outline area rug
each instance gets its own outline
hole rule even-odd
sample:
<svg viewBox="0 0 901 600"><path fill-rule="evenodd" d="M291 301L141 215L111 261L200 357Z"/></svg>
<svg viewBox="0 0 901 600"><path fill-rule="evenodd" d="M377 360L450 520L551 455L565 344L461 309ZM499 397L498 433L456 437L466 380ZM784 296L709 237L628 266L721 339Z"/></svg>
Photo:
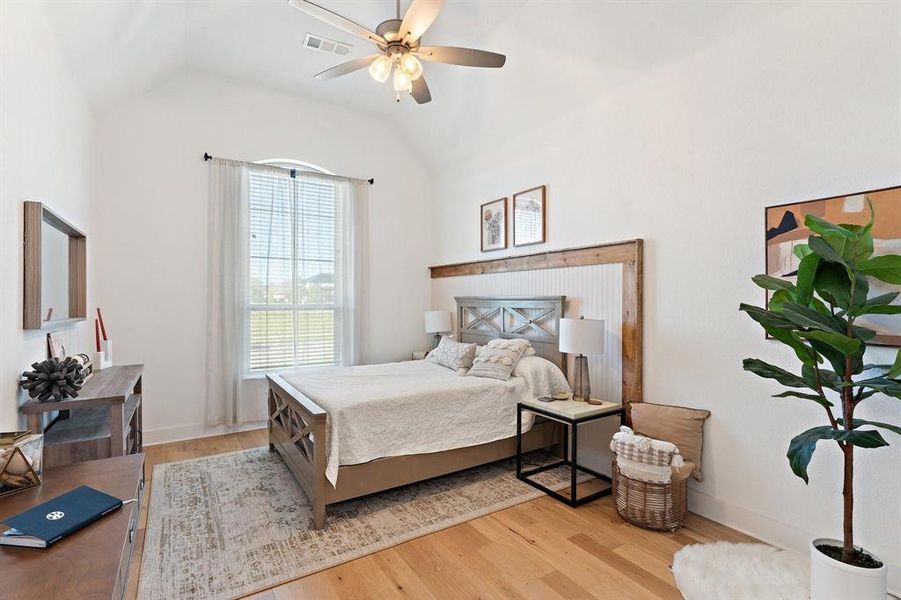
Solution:
<svg viewBox="0 0 901 600"><path fill-rule="evenodd" d="M708 544L697 544L685 546L674 555L672 568L677 586L686 600L728 599L733 600L804 600L809 598L809 562L807 558L799 554L762 544L717 542Z"/></svg>
<svg viewBox="0 0 901 600"><path fill-rule="evenodd" d="M155 466L140 576L139 599L179 598L188 599L234 598L268 588L441 529L539 497L542 493L515 478L513 460L503 461L356 500L329 506L325 530L312 530L312 511L303 491L277 453L262 448ZM561 489L567 485L569 471L562 467L534 477L550 488ZM552 459L544 454L527 455L530 466Z"/></svg>

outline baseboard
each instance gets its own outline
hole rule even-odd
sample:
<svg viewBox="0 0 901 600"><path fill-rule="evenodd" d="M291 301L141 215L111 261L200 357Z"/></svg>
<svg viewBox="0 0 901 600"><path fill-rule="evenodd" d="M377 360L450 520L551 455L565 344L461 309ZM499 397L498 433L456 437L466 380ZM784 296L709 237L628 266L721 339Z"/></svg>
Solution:
<svg viewBox="0 0 901 600"><path fill-rule="evenodd" d="M807 556L809 549L809 541L819 536L789 523L785 523L766 515L727 502L695 489L689 487L689 507L692 512L756 538L766 543ZM896 597L901 596L901 577L890 563L888 583L889 592Z"/></svg>
<svg viewBox="0 0 901 600"><path fill-rule="evenodd" d="M227 426L223 425L210 427L199 424L185 426L164 428L143 431L143 446L150 446L173 442L188 440L264 428L267 426L266 421L255 421L239 425Z"/></svg>

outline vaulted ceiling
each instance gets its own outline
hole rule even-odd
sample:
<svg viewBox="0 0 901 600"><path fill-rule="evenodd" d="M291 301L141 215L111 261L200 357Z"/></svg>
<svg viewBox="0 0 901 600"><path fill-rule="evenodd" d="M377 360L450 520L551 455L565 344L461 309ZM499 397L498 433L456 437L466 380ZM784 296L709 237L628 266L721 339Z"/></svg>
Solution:
<svg viewBox="0 0 901 600"><path fill-rule="evenodd" d="M507 54L507 65L500 70L464 68L432 63L423 65L434 101L421 107L406 97L397 105L390 83L378 84L364 70L330 81L316 81L312 75L346 60L372 53L372 46L290 7L285 0L68 0L45 0L55 29L89 101L101 112L186 71L227 77L347 107L394 122L402 139L431 156L431 166L438 169L438 161L462 155L471 144L489 144L508 138L537 119L547 119L581 107L613 89L692 54L740 28L787 8L785 4L734 2L595 2L584 0L481 1L449 0L423 40L429 45L450 45L480 48ZM320 0L320 4L372 29L395 14L394 0ZM303 40L307 32L352 44L350 56L344 58L303 48ZM401 13L410 1L401 0Z"/></svg>

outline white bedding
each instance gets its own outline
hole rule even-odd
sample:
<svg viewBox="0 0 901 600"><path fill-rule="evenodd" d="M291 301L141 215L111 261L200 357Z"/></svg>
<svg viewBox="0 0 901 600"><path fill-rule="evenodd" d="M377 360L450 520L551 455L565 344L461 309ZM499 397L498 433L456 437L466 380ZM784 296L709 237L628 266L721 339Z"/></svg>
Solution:
<svg viewBox="0 0 901 600"><path fill-rule="evenodd" d="M328 450L326 477L335 486L339 466L358 464L385 457L441 451L486 443L513 436L516 428L516 403L523 399L549 395L560 390L570 390L565 377L552 363L538 357L525 357L520 360L509 382L462 375L429 361L414 361L340 368L312 369L281 375L287 382L307 396L327 412ZM529 431L533 422L533 414L526 412L523 416L523 431Z"/></svg>

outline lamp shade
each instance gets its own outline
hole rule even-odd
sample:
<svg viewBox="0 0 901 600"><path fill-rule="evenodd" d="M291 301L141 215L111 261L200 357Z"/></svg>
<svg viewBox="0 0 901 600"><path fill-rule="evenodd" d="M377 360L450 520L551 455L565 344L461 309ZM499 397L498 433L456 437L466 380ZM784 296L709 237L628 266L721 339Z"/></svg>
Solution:
<svg viewBox="0 0 901 600"><path fill-rule="evenodd" d="M586 355L595 354L602 354L604 350L604 320L560 318L559 323L559 348L561 352Z"/></svg>
<svg viewBox="0 0 901 600"><path fill-rule="evenodd" d="M424 320L426 333L445 333L453 330L451 319L451 314L447 311L437 310L425 312Z"/></svg>

